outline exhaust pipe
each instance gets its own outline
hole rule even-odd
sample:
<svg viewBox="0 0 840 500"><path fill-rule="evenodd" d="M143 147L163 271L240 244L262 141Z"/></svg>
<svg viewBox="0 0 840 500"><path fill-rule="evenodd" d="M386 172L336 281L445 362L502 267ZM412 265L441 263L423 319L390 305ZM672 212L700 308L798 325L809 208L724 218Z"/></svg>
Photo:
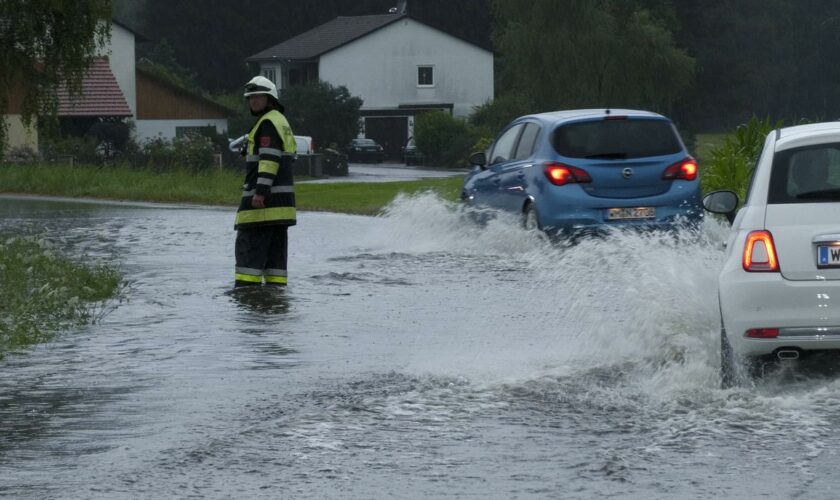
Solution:
<svg viewBox="0 0 840 500"><path fill-rule="evenodd" d="M794 349L780 349L777 353L777 358L780 360L797 360L800 356L799 351Z"/></svg>

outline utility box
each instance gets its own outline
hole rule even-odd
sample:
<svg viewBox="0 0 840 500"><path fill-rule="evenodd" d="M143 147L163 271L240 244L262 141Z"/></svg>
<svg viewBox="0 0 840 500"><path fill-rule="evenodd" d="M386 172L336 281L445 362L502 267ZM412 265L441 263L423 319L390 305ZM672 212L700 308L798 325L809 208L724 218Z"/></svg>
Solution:
<svg viewBox="0 0 840 500"><path fill-rule="evenodd" d="M316 178L324 176L323 171L323 160L321 154L299 154L293 165L293 171L294 175L303 176L314 177Z"/></svg>

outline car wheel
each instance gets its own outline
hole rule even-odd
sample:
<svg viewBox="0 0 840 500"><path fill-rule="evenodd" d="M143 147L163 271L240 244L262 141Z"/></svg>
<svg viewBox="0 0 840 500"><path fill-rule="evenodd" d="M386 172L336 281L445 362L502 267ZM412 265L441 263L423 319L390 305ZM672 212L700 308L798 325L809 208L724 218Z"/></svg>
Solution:
<svg viewBox="0 0 840 500"><path fill-rule="evenodd" d="M538 213L535 206L530 202L526 207L523 213L523 218L522 220L523 228L528 231L539 230L541 229L539 221Z"/></svg>
<svg viewBox="0 0 840 500"><path fill-rule="evenodd" d="M734 353L726 335L725 330L721 327L720 337L721 341L720 362L720 369L721 389L727 389L732 387L735 385L737 374L737 366Z"/></svg>

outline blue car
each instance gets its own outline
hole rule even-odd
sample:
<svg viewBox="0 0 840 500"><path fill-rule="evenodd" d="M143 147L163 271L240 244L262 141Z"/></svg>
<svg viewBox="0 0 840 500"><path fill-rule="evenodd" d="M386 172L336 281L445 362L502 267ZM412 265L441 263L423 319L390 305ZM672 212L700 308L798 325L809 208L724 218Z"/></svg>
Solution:
<svg viewBox="0 0 840 500"><path fill-rule="evenodd" d="M679 223L695 224L703 218L697 163L688 153L673 123L666 117L651 112L619 109L588 109L543 113L520 117L503 129L486 153L475 153L469 158L474 167L467 176L462 188L462 199L473 205L508 211L520 215L526 228L566 234L597 233L607 227L632 227L656 229L672 229Z"/></svg>

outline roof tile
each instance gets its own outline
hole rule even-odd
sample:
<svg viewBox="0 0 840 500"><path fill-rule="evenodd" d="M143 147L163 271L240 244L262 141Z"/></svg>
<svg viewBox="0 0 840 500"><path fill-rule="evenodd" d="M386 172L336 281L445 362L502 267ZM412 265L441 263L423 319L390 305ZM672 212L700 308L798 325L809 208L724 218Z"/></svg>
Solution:
<svg viewBox="0 0 840 500"><path fill-rule="evenodd" d="M57 89L58 107L57 113L59 117L97 116L120 117L129 117L133 115L121 90L112 72L107 58L96 58L82 80L80 95L71 97L67 86L63 84Z"/></svg>

